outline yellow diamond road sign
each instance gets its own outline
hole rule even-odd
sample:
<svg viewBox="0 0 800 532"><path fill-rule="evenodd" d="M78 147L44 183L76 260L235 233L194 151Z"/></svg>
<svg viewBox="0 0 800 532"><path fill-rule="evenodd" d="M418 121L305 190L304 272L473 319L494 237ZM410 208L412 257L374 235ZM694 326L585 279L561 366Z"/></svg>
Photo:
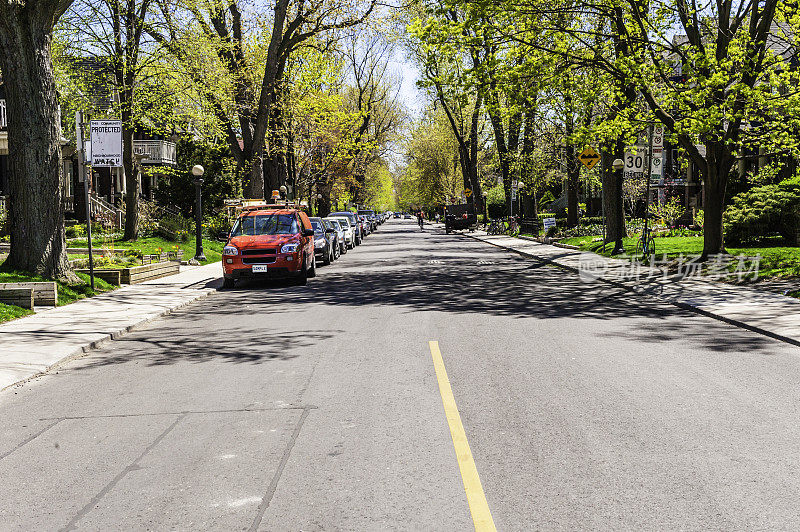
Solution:
<svg viewBox="0 0 800 532"><path fill-rule="evenodd" d="M583 164L589 169L592 169L600 160L600 156L595 149L591 147L588 147L580 153L578 157L579 161Z"/></svg>
<svg viewBox="0 0 800 532"><path fill-rule="evenodd" d="M470 197L472 194L472 193L471 189L464 189L464 192L466 197Z"/></svg>

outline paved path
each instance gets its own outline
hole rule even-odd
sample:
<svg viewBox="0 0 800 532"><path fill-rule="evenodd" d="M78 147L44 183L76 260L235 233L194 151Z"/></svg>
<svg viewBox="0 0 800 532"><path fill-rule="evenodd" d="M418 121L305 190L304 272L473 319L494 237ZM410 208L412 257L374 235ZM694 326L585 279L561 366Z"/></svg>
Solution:
<svg viewBox="0 0 800 532"><path fill-rule="evenodd" d="M603 257L595 253L566 249L529 240L504 236L488 236L485 232L477 231L469 235L482 241L538 259L554 263L579 272L579 278L587 283L602 281L611 282L628 288L640 294L654 296L675 304L687 307L785 341L800 345L800 300L790 297L746 286L707 281L694 277L685 278L677 274L666 274L663 269L656 268L651 272L644 267L640 269L634 268L630 260Z"/></svg>
<svg viewBox="0 0 800 532"><path fill-rule="evenodd" d="M221 266L217 263L201 267L184 267L181 273L171 276L121 288L114 291L60 307L40 311L33 315L0 325L0 390L36 375L64 360L83 353L88 349L155 318L207 295L213 291L209 286L219 275Z"/></svg>
<svg viewBox="0 0 800 532"><path fill-rule="evenodd" d="M7 530L471 530L476 519L490 518L498 530L732 530L800 528L800 359L797 347L607 284L582 282L575 273L458 235L446 235L438 228L421 231L411 221L392 221L302 287L281 283L244 283L233 290L220 290L25 384L0 392L0 528Z"/></svg>

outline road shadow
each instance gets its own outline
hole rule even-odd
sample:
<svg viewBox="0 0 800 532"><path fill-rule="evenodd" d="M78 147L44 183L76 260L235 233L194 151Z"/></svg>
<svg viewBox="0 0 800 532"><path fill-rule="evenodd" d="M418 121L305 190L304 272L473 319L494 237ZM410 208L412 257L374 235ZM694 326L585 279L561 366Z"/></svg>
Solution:
<svg viewBox="0 0 800 532"><path fill-rule="evenodd" d="M186 320L196 321L197 313L194 309L186 309L167 316L157 324L132 333L114 342L113 350L104 352L101 356L86 358L78 369L88 369L105 366L135 362L153 366L172 365L180 362L201 363L212 361L220 361L238 364L260 364L272 361L285 361L298 357L298 351L341 334L341 330L273 330L266 334L255 334L249 326L233 327L229 326L217 331L211 330L205 325L190 326ZM226 311L219 304L202 308L202 314Z"/></svg>
<svg viewBox="0 0 800 532"><path fill-rule="evenodd" d="M282 311L293 307L298 311L308 304L321 304L339 307L397 306L409 311L434 311L450 313L466 321L472 313L523 319L547 320L569 318L612 322L622 319L636 319L636 325L612 334L639 338L646 343L676 340L690 340L700 347L716 351L764 350L776 344L772 339L716 321L653 299L635 294L624 288L602 283L585 283L573 272L495 248L483 259L490 264L479 265L474 256L464 257L465 248L474 248L469 242L449 243L436 251L437 259L410 264L399 259L391 259L370 271L330 271L309 282L308 286L281 290L273 283L247 285L237 290L221 293L208 308L194 310L201 313L213 312L253 303L253 293L259 290L259 312L270 313L285 296L293 305L284 305Z"/></svg>

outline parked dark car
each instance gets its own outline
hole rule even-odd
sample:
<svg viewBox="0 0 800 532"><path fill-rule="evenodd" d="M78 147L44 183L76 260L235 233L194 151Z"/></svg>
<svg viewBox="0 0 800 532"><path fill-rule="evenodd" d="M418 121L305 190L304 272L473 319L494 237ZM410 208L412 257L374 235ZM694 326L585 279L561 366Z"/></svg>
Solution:
<svg viewBox="0 0 800 532"><path fill-rule="evenodd" d="M314 229L314 238L315 256L321 260L323 265L328 265L339 256L339 249L336 230L321 218L314 217L309 219Z"/></svg>
<svg viewBox="0 0 800 532"><path fill-rule="evenodd" d="M370 231L376 231L378 224L377 218L373 210L365 209L361 209L357 211L359 215L363 215L366 219L370 226Z"/></svg>

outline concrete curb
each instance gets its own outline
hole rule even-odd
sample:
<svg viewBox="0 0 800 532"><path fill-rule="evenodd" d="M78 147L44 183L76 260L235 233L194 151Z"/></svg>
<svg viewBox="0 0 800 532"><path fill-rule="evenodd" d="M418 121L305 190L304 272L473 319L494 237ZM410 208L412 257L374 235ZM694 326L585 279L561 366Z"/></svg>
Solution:
<svg viewBox="0 0 800 532"><path fill-rule="evenodd" d="M723 322L788 344L800 347L800 341L744 322L702 309L688 303L672 300L653 294L649 294L630 286L617 282L605 279L597 279L597 280L615 287L620 288L640 296L649 297L687 311ZM578 269L555 261L550 259L483 240L475 235L466 235L474 240L516 253L524 257L529 258L577 273L579 273ZM560 245L555 247L573 248L578 249L572 246ZM524 239L537 241L529 238Z"/></svg>
<svg viewBox="0 0 800 532"><path fill-rule="evenodd" d="M50 373L53 369L58 369L65 364L82 357L92 351L108 344L113 340L117 340L129 333L142 328L153 321L205 298L216 292L214 289L206 289L202 292L199 292L196 296L188 300L183 301L173 307L165 308L161 311L144 319L121 328L115 331L105 334L101 337L75 350L48 366L44 370L7 385L0 389L0 393L29 382Z"/></svg>

